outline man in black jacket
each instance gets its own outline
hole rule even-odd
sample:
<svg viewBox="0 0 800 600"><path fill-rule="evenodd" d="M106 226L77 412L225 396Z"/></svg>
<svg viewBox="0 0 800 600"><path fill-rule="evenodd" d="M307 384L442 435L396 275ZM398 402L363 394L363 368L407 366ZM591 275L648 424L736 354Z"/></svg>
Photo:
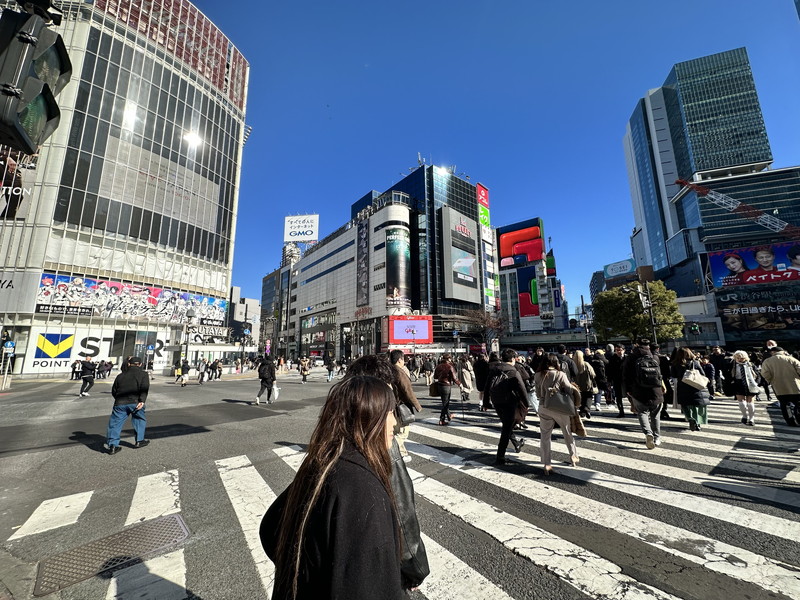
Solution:
<svg viewBox="0 0 800 600"><path fill-rule="evenodd" d="M646 445L649 450L661 444L660 435L660 421L661 409L664 399L663 379L658 358L654 357L649 347L650 341L646 339L641 339L635 344L631 353L623 365L623 378L625 394L631 399L632 405L637 415L646 438Z"/></svg>
<svg viewBox="0 0 800 600"><path fill-rule="evenodd" d="M93 387L95 379L97 364L93 362L90 356L81 362L81 372L80 372L82 383L79 396L89 396L89 390Z"/></svg>
<svg viewBox="0 0 800 600"><path fill-rule="evenodd" d="M558 354L557 354L561 369L567 376L570 382L573 383L576 381L578 373L576 364L571 357L567 355L567 350L565 345L562 344L557 347Z"/></svg>
<svg viewBox="0 0 800 600"><path fill-rule="evenodd" d="M625 359L625 354L624 347L620 345L615 345L613 354L607 358L609 362L607 369L607 375L612 384L616 402L619 412L618 417L625 417L624 410L622 385L623 383L623 363Z"/></svg>
<svg viewBox="0 0 800 600"><path fill-rule="evenodd" d="M516 452L520 452L525 442L523 438L517 438L513 430L518 403L527 406L527 394L524 383L515 366L517 352L512 349L504 349L501 355L502 362L493 363L490 369L484 394L489 395L502 424L501 436L499 441L495 465L502 465L507 464L505 455L509 440L513 445Z"/></svg>
<svg viewBox="0 0 800 600"><path fill-rule="evenodd" d="M150 441L145 438L146 419L145 412L145 404L149 389L149 377L141 368L141 358L133 357L128 360L128 368L117 376L112 386L112 395L115 399L107 430L107 442L109 454L116 454L120 449L119 443L122 427L130 414L136 437L135 448L140 448L148 445Z"/></svg>

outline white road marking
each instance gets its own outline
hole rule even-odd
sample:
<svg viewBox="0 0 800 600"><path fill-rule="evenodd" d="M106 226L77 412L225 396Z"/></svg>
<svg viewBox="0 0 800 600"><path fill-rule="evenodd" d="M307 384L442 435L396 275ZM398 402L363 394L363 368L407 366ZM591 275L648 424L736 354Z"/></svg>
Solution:
<svg viewBox="0 0 800 600"><path fill-rule="evenodd" d="M89 491L44 501L39 506L27 520L13 535L9 537L8 541L74 524L83 512L91 499L93 492Z"/></svg>
<svg viewBox="0 0 800 600"><path fill-rule="evenodd" d="M125 525L127 526L135 523L153 519L162 516L180 512L180 495L177 470L171 470L138 478L137 484Z"/></svg>
<svg viewBox="0 0 800 600"><path fill-rule="evenodd" d="M679 600L675 597L638 581L623 574L619 566L583 548L538 528L529 523L459 491L409 469L417 494L486 533L514 552L529 559L535 564L561 577L565 582L598 600L642 600L646 599ZM274 450L293 468L302 462L302 451L295 447ZM448 588L445 598L464 597L460 589ZM463 585L464 581L454 581L452 585ZM432 571L430 577L439 576Z"/></svg>
<svg viewBox="0 0 800 600"><path fill-rule="evenodd" d="M794 598L800 598L800 572L794 567L728 544L634 513L560 489L556 493L552 487L526 477L488 467L481 463L465 460L458 456L414 442L406 441L407 447L410 452L458 471L462 474L513 492L603 527L629 536L639 541L680 557L714 571L745 581L774 592L788 594Z"/></svg>
<svg viewBox="0 0 800 600"><path fill-rule="evenodd" d="M800 539L800 522L792 521L746 509L691 494L667 489L603 472L594 471L584 468L565 467L555 467L562 475L623 493L727 522L737 526L759 531L785 539ZM457 447L485 451L493 457L496 453L497 443L478 441L448 433L437 427L432 427L418 433ZM636 461L617 455L605 455L601 453L594 453L604 464L625 466L647 472L655 472L656 463ZM722 483L743 495L754 495L750 488L762 487L732 479ZM700 476L695 472L677 469L691 475L693 481L701 485L710 485L715 488L722 488L722 485L709 476ZM486 433L480 428L458 424L454 421L451 426L485 437ZM515 456L534 459L533 464L538 464L538 456L523 453ZM578 455L588 459L588 451L579 446ZM538 440L526 438L527 443L532 446L538 446ZM641 463L641 466L630 467L630 463ZM672 476L685 481L685 476Z"/></svg>
<svg viewBox="0 0 800 600"><path fill-rule="evenodd" d="M115 572L107 589L106 600L183 600L187 598L186 583L186 569L183 548L173 552L165 554Z"/></svg>
<svg viewBox="0 0 800 600"><path fill-rule="evenodd" d="M277 497L245 455L221 460L215 461L223 484L229 497L259 574L267 598L271 598L275 571L273 563L267 557L261 545L259 534L260 523L267 510Z"/></svg>

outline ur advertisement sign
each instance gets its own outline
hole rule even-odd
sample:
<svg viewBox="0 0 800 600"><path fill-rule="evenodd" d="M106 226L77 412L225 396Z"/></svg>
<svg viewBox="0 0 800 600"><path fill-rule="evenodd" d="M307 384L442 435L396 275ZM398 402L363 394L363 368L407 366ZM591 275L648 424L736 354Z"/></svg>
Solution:
<svg viewBox="0 0 800 600"><path fill-rule="evenodd" d="M386 231L386 291L387 295L386 304L387 308L403 307L407 308L411 306L410 289L409 282L411 262L411 252L410 231L404 227L388 227Z"/></svg>
<svg viewBox="0 0 800 600"><path fill-rule="evenodd" d="M742 286L716 292L716 301L727 341L750 341L760 345L765 339L772 338L783 340L800 340L800 283L779 286L765 285Z"/></svg>
<svg viewBox="0 0 800 600"><path fill-rule="evenodd" d="M445 289L445 297L477 304L482 302L483 283L479 281L478 251L477 242L477 222L461 214L449 207L445 206L441 209L442 219L442 229L444 233L442 270Z"/></svg>
<svg viewBox="0 0 800 600"><path fill-rule="evenodd" d="M303 242L318 241L319 215L313 214L309 215L289 216L285 217L284 243L291 242Z"/></svg>
<svg viewBox="0 0 800 600"><path fill-rule="evenodd" d="M800 240L791 242L780 243L708 253L706 258L713 282L715 288L746 285L767 284L781 284L785 282L800 282Z"/></svg>

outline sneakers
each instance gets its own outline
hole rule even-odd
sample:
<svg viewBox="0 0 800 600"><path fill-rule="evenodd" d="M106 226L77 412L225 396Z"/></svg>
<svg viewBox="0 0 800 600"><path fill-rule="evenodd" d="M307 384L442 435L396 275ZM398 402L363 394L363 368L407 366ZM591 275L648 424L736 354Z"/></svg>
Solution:
<svg viewBox="0 0 800 600"><path fill-rule="evenodd" d="M747 426L754 426L754 422L752 420L748 420L746 423Z"/></svg>
<svg viewBox="0 0 800 600"><path fill-rule="evenodd" d="M655 448L655 444L654 437L652 434L646 434L646 447L649 449L653 449Z"/></svg>
<svg viewBox="0 0 800 600"><path fill-rule="evenodd" d="M260 397L257 396L255 399L255 404L258 405L260 404Z"/></svg>
<svg viewBox="0 0 800 600"><path fill-rule="evenodd" d="M654 445L657 446L661 446L662 442L660 438L654 440Z"/></svg>
<svg viewBox="0 0 800 600"><path fill-rule="evenodd" d="M404 457L403 455L403 460L405 463L409 463L412 461L412 457L409 455L405 455Z"/></svg>
<svg viewBox="0 0 800 600"><path fill-rule="evenodd" d="M145 439L137 441L134 445L134 448L142 448L147 446L150 444L150 440L146 439Z"/></svg>
<svg viewBox="0 0 800 600"><path fill-rule="evenodd" d="M117 445L116 445L109 446L108 451L108 455L113 455L121 451L121 447Z"/></svg>

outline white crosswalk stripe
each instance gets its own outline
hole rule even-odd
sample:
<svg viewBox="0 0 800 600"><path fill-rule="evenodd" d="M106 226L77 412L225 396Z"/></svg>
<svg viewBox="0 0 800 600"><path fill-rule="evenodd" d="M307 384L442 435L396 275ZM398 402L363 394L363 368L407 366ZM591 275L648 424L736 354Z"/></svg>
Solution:
<svg viewBox="0 0 800 600"><path fill-rule="evenodd" d="M414 458L410 470L418 497L431 573L416 595L431 600L510 600L519 587L495 572L471 564L465 542L478 532L489 553L515 555L514 560L587 598L613 600L704 600L702 593L676 589L637 568L637 549L687 565L716 583L727 580L748 586L749 598L772 595L800 600L800 462L798 429L766 424L767 417L780 424L780 414L759 404L756 417L765 422L752 428L739 425L737 404L722 400L709 407L710 424L699 433L689 433L684 422L664 421L664 446L647 451L637 421L596 412L587 424L588 436L578 440L581 467L556 466L558 485L540 475L537 427L522 433L528 443L522 453L508 455L523 467L500 469L486 464L494 459L500 430L496 415L468 412L447 427L438 427L438 418L422 419L413 425L407 448ZM259 597L271 597L275 568L262 550L258 534L261 519L287 481L286 474L297 469L305 456L302 447L279 445L272 448L272 469L285 471L280 484L269 479L262 447L258 456L237 455L212 462L216 479L199 487L186 484L187 473L172 469L137 477L113 522L128 528L163 515L180 513L192 534L182 546L115 572L94 597L175 600L187 597L193 580L249 577ZM106 511L109 495L93 490L42 501L8 539L8 545L28 544L57 535L63 541L98 511ZM230 544L238 542L249 569L210 565L192 545L213 544L196 521L196 506L220 497L210 514L229 514ZM570 530L535 513L510 508L497 499L512 495L521 502L548 507L549 514L569 516ZM581 535L598 536L605 530L625 541L625 553L605 556L604 544ZM463 536L452 536L425 527L445 519L463 529ZM770 551L769 538L791 549L787 557ZM566 456L560 434L552 447L557 456ZM645 502L659 510L639 513L637 508ZM725 527L698 526L706 519Z"/></svg>

